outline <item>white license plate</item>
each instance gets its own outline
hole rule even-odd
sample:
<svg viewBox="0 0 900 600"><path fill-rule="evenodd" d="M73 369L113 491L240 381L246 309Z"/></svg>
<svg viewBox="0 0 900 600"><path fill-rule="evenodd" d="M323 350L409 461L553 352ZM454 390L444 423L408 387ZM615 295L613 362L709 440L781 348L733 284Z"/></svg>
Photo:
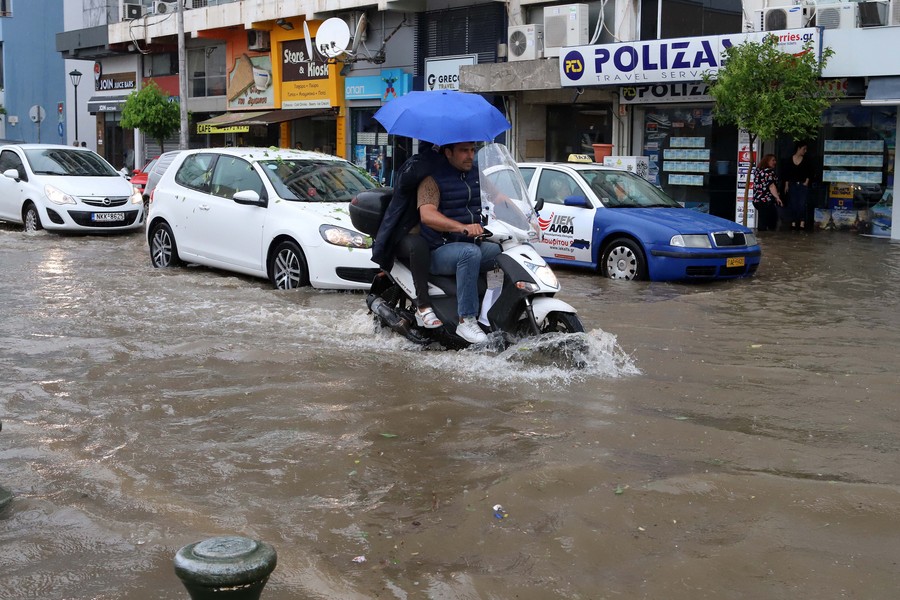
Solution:
<svg viewBox="0 0 900 600"><path fill-rule="evenodd" d="M92 221L101 222L125 221L125 214L120 212L105 212L103 213L92 213Z"/></svg>

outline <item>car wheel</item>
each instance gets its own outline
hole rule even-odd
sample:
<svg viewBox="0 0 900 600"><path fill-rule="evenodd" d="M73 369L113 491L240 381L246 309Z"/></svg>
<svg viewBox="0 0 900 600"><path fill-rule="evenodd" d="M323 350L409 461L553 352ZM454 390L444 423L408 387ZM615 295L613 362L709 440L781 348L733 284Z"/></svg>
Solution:
<svg viewBox="0 0 900 600"><path fill-rule="evenodd" d="M584 332L584 328L578 316L575 314L556 311L549 312L541 325L541 333L579 333Z"/></svg>
<svg viewBox="0 0 900 600"><path fill-rule="evenodd" d="M174 236L169 226L165 223L156 223L152 228L150 238L150 250L151 262L155 268L166 268L180 265L181 261L178 257L177 248Z"/></svg>
<svg viewBox="0 0 900 600"><path fill-rule="evenodd" d="M642 280L647 278L647 266L644 254L640 246L633 240L626 238L619 238L614 240L605 248L601 262L601 269L604 276L612 279L635 280Z"/></svg>
<svg viewBox="0 0 900 600"><path fill-rule="evenodd" d="M301 249L294 241L284 241L279 244L271 255L270 262L268 268L270 279L276 289L287 290L309 285L309 277L305 259Z"/></svg>
<svg viewBox="0 0 900 600"><path fill-rule="evenodd" d="M24 230L27 232L35 232L43 229L38 211L34 203L28 202L25 206L23 213L23 218Z"/></svg>

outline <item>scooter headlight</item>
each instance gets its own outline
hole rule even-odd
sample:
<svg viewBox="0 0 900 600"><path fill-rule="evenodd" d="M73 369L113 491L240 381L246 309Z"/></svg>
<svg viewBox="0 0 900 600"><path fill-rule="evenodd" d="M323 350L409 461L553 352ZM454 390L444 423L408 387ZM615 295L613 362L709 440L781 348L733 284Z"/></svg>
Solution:
<svg viewBox="0 0 900 600"><path fill-rule="evenodd" d="M326 242L333 245L342 246L350 248L371 248L372 244L372 238L359 232L345 228L332 225L322 225L319 229L320 234Z"/></svg>
<svg viewBox="0 0 900 600"><path fill-rule="evenodd" d="M534 275L536 279L537 279L545 285L552 288L559 288L558 280L550 267L546 264L541 265L525 261L524 264Z"/></svg>

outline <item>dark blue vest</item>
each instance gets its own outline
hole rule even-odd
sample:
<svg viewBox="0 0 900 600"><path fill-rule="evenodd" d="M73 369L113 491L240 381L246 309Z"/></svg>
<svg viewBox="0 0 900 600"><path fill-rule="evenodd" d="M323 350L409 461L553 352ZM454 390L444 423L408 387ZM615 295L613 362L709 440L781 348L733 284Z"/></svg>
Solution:
<svg viewBox="0 0 900 600"><path fill-rule="evenodd" d="M477 165L468 172L461 172L447 162L443 162L432 174L440 192L439 212L445 216L464 224L481 223L481 196ZM459 234L436 231L421 223L421 234L432 249L451 242L474 242L473 238Z"/></svg>

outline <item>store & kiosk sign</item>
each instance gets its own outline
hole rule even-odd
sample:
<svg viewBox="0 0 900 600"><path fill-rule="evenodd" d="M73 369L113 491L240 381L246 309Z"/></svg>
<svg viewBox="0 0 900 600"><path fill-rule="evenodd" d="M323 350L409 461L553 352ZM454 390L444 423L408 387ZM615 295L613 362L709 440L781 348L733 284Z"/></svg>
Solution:
<svg viewBox="0 0 900 600"><path fill-rule="evenodd" d="M568 50L560 61L561 86L610 85L620 85L664 82L700 81L705 73L715 73L720 68L726 48L748 41L760 42L767 36L777 36L779 50L795 55L804 51L804 44L812 42L814 52L818 52L820 44L820 34L816 27L798 30L722 35L663 40L640 41L590 46L579 46Z"/></svg>

